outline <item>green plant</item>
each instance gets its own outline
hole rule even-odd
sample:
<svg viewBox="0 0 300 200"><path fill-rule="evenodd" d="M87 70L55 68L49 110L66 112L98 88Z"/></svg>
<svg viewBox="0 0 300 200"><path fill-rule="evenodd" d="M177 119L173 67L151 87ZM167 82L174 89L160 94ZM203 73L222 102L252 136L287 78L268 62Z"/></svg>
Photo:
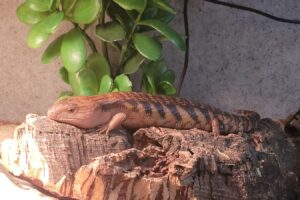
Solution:
<svg viewBox="0 0 300 200"><path fill-rule="evenodd" d="M42 62L46 64L59 57L63 66L60 70L61 78L72 87L72 92L62 92L61 96L70 95L92 95L116 91L131 91L133 86L129 78L140 69L142 76L141 87L145 92L172 95L177 92L173 85L175 78L175 74L172 70L168 68L162 56L162 42L166 41L170 41L181 50L185 51L185 42L179 34L169 27L169 23L174 17L176 12L167 0L27 0L17 8L17 15L20 21L32 26L27 39L28 46L32 48L37 48L44 44L48 39L57 29L63 21L67 21L73 24L73 28L67 32L59 36L49 44L42 56ZM116 49L119 53L119 58L117 63L113 65L109 57L108 46ZM95 42L87 33L87 29L92 29L97 39L102 45L102 54L98 52ZM110 16L107 22L105 16ZM90 50L86 47L89 46Z"/></svg>

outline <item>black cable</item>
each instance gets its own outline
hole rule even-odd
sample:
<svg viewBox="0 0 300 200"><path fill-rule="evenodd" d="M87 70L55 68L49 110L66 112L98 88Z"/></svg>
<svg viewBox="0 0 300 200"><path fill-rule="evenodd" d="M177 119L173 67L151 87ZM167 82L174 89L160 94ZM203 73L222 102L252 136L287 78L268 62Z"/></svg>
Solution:
<svg viewBox="0 0 300 200"><path fill-rule="evenodd" d="M186 38L185 40L186 46L185 56L184 65L180 78L177 88L177 96L181 95L180 94L180 93L187 70L189 62L189 29L188 12L188 0L184 0L184 8L183 12L184 20L184 26Z"/></svg>
<svg viewBox="0 0 300 200"><path fill-rule="evenodd" d="M294 19L287 19L275 16L259 10L252 8L240 5L239 5L232 3L224 2L216 0L203 0L212 3L221 5L242 10L244 10L255 13L262 16L269 18L273 20L285 23L296 24L300 24L300 20Z"/></svg>

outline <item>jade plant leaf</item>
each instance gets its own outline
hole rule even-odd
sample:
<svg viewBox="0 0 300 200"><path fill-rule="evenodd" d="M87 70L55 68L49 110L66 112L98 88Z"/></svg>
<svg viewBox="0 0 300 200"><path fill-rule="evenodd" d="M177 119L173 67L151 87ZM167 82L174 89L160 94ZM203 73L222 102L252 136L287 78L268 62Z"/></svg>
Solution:
<svg viewBox="0 0 300 200"><path fill-rule="evenodd" d="M133 37L133 42L135 47L141 55L150 60L156 61L157 60L161 57L162 53L162 47L161 43L147 35L142 33L135 33Z"/></svg>
<svg viewBox="0 0 300 200"><path fill-rule="evenodd" d="M100 10L102 5L99 0L78 0L75 6L73 14L73 19L76 23L83 24L88 24L94 21L96 18Z"/></svg>
<svg viewBox="0 0 300 200"><path fill-rule="evenodd" d="M121 74L119 75L115 78L114 83L115 88L119 89L117 90L119 91L121 91L125 92L132 91L132 83L128 77L128 76L125 75L125 74Z"/></svg>
<svg viewBox="0 0 300 200"><path fill-rule="evenodd" d="M78 0L63 0L62 3L62 9L64 13L66 16L70 16L74 8L76 3Z"/></svg>
<svg viewBox="0 0 300 200"><path fill-rule="evenodd" d="M143 72L149 76L154 78L155 79L160 75L164 73L166 70L167 72L167 67L166 62L162 59L163 60L154 61L156 62L151 62L146 65L143 65L143 69L142 67Z"/></svg>
<svg viewBox="0 0 300 200"><path fill-rule="evenodd" d="M169 12L163 10L159 10L156 15L153 19L159 20L160 21L166 24L170 23L173 19L174 19L175 15Z"/></svg>
<svg viewBox="0 0 300 200"><path fill-rule="evenodd" d="M59 71L61 79L66 83L69 84L68 71L64 68L66 67L61 67Z"/></svg>
<svg viewBox="0 0 300 200"><path fill-rule="evenodd" d="M98 94L103 94L111 92L113 87L113 79L108 75L104 75L101 80L100 83Z"/></svg>
<svg viewBox="0 0 300 200"><path fill-rule="evenodd" d="M119 5L113 2L111 2L111 6L110 4L108 11L107 9L107 13L109 16L113 21L117 21L126 31L129 31L133 25L133 21L129 16L126 11L127 10L122 9Z"/></svg>
<svg viewBox="0 0 300 200"><path fill-rule="evenodd" d="M86 68L89 69L93 70L97 77L99 81L100 82L105 75L110 75L110 66L108 62L105 57L99 54L95 53L89 56L86 63Z"/></svg>
<svg viewBox="0 0 300 200"><path fill-rule="evenodd" d="M159 8L170 13L174 15L176 14L176 10L167 2L164 0L153 0L153 3Z"/></svg>
<svg viewBox="0 0 300 200"><path fill-rule="evenodd" d="M41 46L50 36L54 33L61 22L63 20L64 16L62 12L55 12L43 19L41 21L34 25L29 33L27 40L28 46L32 48L37 48Z"/></svg>
<svg viewBox="0 0 300 200"><path fill-rule="evenodd" d="M159 78L159 82L164 81L166 81L170 83L174 83L175 79L175 72L173 70L169 69L168 69L165 71L161 74L160 74Z"/></svg>
<svg viewBox="0 0 300 200"><path fill-rule="evenodd" d="M68 74L69 74L68 78L73 91L74 91L75 95L82 95L84 96L95 95L98 93L98 89L99 85L98 80L95 73L92 70L88 69L84 69L76 73L69 72Z"/></svg>
<svg viewBox="0 0 300 200"><path fill-rule="evenodd" d="M123 69L123 73L126 74L132 74L136 72L144 61L146 59L143 56L138 53L137 53L131 57L125 64Z"/></svg>
<svg viewBox="0 0 300 200"><path fill-rule="evenodd" d="M19 6L18 7L16 11L17 16L20 21L26 24L33 25L37 23L49 15L49 12L40 12L30 9L29 5L26 3L24 3Z"/></svg>
<svg viewBox="0 0 300 200"><path fill-rule="evenodd" d="M116 3L121 7L126 10L136 10L140 12L142 12L144 9L146 5L146 0L112 0Z"/></svg>
<svg viewBox="0 0 300 200"><path fill-rule="evenodd" d="M50 36L50 34L37 31L34 29L32 29L29 33L27 40L27 43L30 48L37 48L41 46Z"/></svg>
<svg viewBox="0 0 300 200"><path fill-rule="evenodd" d="M104 41L109 42L119 41L124 39L126 35L126 33L122 26L117 22L113 21L112 21L105 24L98 24L96 27L96 34L100 39Z"/></svg>
<svg viewBox="0 0 300 200"><path fill-rule="evenodd" d="M172 95L176 94L176 90L172 84L170 82L166 81L161 81L163 82L160 82L158 86L160 89L161 91L162 89L162 93L168 95Z"/></svg>
<svg viewBox="0 0 300 200"><path fill-rule="evenodd" d="M62 35L60 36L50 43L44 52L41 59L42 63L47 64L54 60L54 59L60 55L60 50L64 35Z"/></svg>
<svg viewBox="0 0 300 200"><path fill-rule="evenodd" d="M87 53L84 42L81 32L78 28L73 29L67 33L65 35L62 42L61 49L61 56L62 62L66 69L70 72L77 72L84 67L85 61L86 61Z"/></svg>
<svg viewBox="0 0 300 200"><path fill-rule="evenodd" d="M150 6L152 7L147 7L143 13L142 18L143 19L150 19L154 17L157 13L158 11L157 7L153 6L154 7Z"/></svg>
<svg viewBox="0 0 300 200"><path fill-rule="evenodd" d="M53 3L53 0L26 0L26 2L28 5L30 9L41 12L52 10L51 9Z"/></svg>
<svg viewBox="0 0 300 200"><path fill-rule="evenodd" d="M54 12L48 16L37 24L33 26L39 30L39 31L47 33L52 34L55 32L59 25L62 21L64 19L64 15L63 12Z"/></svg>
<svg viewBox="0 0 300 200"><path fill-rule="evenodd" d="M153 62L149 62L148 64L144 64L142 67L143 75L142 82L142 86L143 90L152 93L156 94L157 93L171 95L175 94L174 93L174 89L176 90L172 84L174 82L175 78L175 74L172 70L168 69L164 60L160 60Z"/></svg>
<svg viewBox="0 0 300 200"><path fill-rule="evenodd" d="M152 84L153 82L150 77L149 77L145 75L144 75L142 79L142 91L152 94L155 94L156 92L155 85Z"/></svg>
<svg viewBox="0 0 300 200"><path fill-rule="evenodd" d="M138 23L140 25L150 26L151 27L155 29L163 35L167 37L173 44L183 51L187 50L186 49L185 41L183 39L180 35L166 24L165 23L158 20L153 19L149 19L147 20L143 20Z"/></svg>

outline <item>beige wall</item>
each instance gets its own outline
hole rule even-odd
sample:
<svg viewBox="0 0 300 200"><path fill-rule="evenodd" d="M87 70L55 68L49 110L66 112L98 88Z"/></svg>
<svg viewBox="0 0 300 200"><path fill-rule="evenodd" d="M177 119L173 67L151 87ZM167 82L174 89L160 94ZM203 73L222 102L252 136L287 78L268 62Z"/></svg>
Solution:
<svg viewBox="0 0 300 200"><path fill-rule="evenodd" d="M184 86L183 96L220 107L225 109L244 108L257 110L265 116L276 117L282 117L300 106L300 58L299 54L300 44L300 26L282 24L259 16L206 3L201 11L200 0L190 0L191 48L190 66ZM15 8L23 1L19 0L0 0L0 60L1 64L0 71L0 120L23 121L26 114L31 113L45 114L46 110L56 98L60 91L66 90L68 86L63 83L58 76L59 64L42 65L40 61L42 49L29 49L26 44L26 38L28 31L27 26L18 22L15 13ZM268 12L291 18L299 18L300 8L298 0L291 0L283 1L275 0L271 2L255 0L255 1L244 0L236 2L262 9L267 8ZM183 54L170 45L166 45L168 52L165 53L171 66L178 70L182 70ZM174 24L179 31L183 34L181 10L182 0L173 1L179 9L178 16Z"/></svg>
<svg viewBox="0 0 300 200"><path fill-rule="evenodd" d="M19 22L15 14L16 7L23 1L19 0L2 0L0 3L0 20L1 24L0 29L0 60L1 64L0 79L0 119L16 121L22 121L27 113L33 113L44 114L47 109L57 96L62 89L66 87L64 83L61 82L58 75L59 65L52 64L46 65L41 64L40 59L42 53L41 49L30 49L27 47L26 40L28 30L27 26Z"/></svg>

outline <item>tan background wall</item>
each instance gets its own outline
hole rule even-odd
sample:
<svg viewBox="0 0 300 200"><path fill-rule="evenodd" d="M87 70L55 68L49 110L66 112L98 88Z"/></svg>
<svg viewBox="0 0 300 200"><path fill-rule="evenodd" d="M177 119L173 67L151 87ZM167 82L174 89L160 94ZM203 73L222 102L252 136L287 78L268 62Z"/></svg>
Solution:
<svg viewBox="0 0 300 200"><path fill-rule="evenodd" d="M184 87L183 96L220 107L225 109L244 108L257 110L265 116L276 117L282 117L300 106L300 58L299 54L300 44L300 26L279 23L256 15L219 6L205 3L203 9L200 0L190 0L191 52L190 65ZM0 60L1 64L0 71L0 119L16 121L23 121L26 114L31 113L45 114L46 110L56 98L60 91L66 90L67 86L58 77L59 63L47 65L40 64L42 49L29 49L26 45L26 40L28 29L25 25L20 23L15 16L15 8L23 1L19 0L1 0L0 5ZM262 1L236 0L237 3L254 7L282 16L290 18L299 18L300 4L297 0L287 0L283 2L278 0L270 1L266 0ZM170 65L180 72L183 61L183 54L170 45L166 45L166 55ZM174 24L177 30L183 33L181 0L173 1L178 9L178 16Z"/></svg>
<svg viewBox="0 0 300 200"><path fill-rule="evenodd" d="M0 3L1 10L0 15L1 26L0 27L0 53L1 66L0 77L0 119L17 121L22 121L27 113L33 113L44 114L47 109L55 99L61 90L66 87L57 74L60 66L57 64L53 64L45 65L41 64L40 59L42 53L41 49L31 49L27 48L26 39L29 28L25 25L20 23L15 14L16 6L24 1L18 0L2 0Z"/></svg>

